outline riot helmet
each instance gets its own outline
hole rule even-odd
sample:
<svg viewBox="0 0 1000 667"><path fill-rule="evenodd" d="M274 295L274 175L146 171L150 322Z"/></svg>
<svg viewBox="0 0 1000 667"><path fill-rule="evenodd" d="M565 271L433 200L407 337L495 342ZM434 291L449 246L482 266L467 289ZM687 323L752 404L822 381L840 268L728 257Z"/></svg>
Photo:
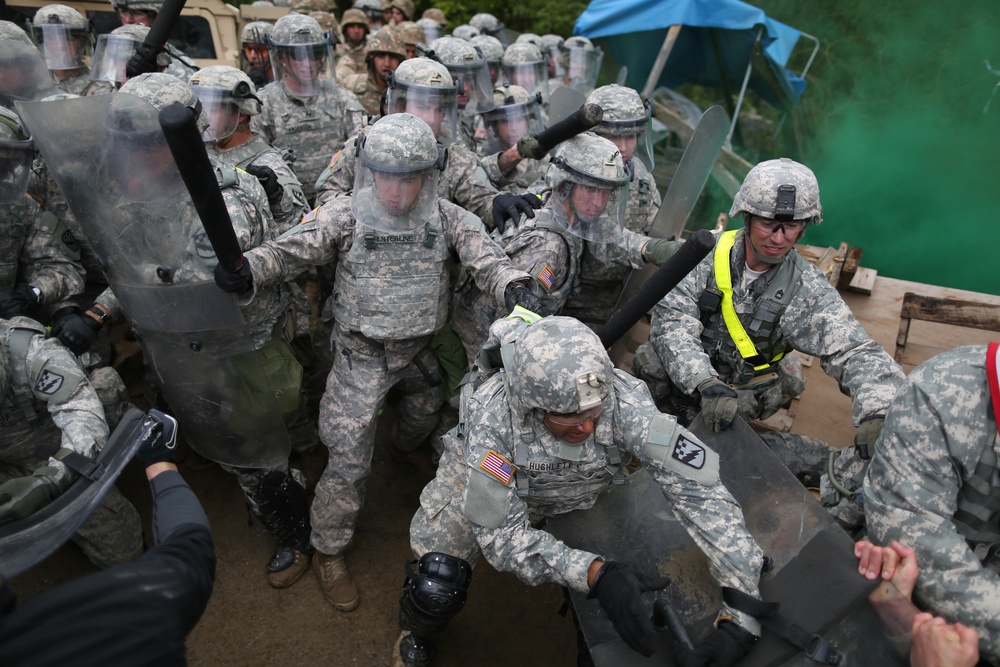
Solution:
<svg viewBox="0 0 1000 667"><path fill-rule="evenodd" d="M427 223L436 207L438 175L444 167L446 151L439 147L429 126L422 120L408 113L398 113L381 117L366 134L358 134L357 145L358 163L351 202L352 212L358 223L373 229L390 233L402 233L415 231Z"/></svg>
<svg viewBox="0 0 1000 667"><path fill-rule="evenodd" d="M486 136L486 155L502 152L517 144L522 137L529 135L536 135L544 129L541 113L541 99L538 93L532 95L520 86L512 85L504 85L494 88L495 109L483 113Z"/></svg>
<svg viewBox="0 0 1000 667"><path fill-rule="evenodd" d="M510 40L504 25L498 18L491 14L487 13L478 13L471 17L468 24L479 30L480 35L488 35L497 38L501 43L505 47L510 44Z"/></svg>
<svg viewBox="0 0 1000 667"><path fill-rule="evenodd" d="M487 35L479 35L468 41L479 50L486 62L489 70L491 82L495 86L501 84L501 70L500 66L504 51L504 47L497 38Z"/></svg>
<svg viewBox="0 0 1000 667"><path fill-rule="evenodd" d="M365 38L370 32L370 23L368 18L362 10L356 8L352 8L345 11L342 17L341 24L341 28L346 44L352 47L356 47L365 43ZM352 26L357 27L358 30L353 29ZM355 38L354 35L360 35Z"/></svg>
<svg viewBox="0 0 1000 667"><path fill-rule="evenodd" d="M319 95L322 89L320 76L332 58L329 37L322 29L317 21L309 16L301 14L288 14L277 21L268 38L274 81L279 82L289 95L306 97Z"/></svg>
<svg viewBox="0 0 1000 667"><path fill-rule="evenodd" d="M474 37L479 35L482 33L476 28L468 24L464 24L455 27L451 34L452 37L466 41L470 40Z"/></svg>
<svg viewBox="0 0 1000 667"><path fill-rule="evenodd" d="M534 45L542 49L543 45L541 37L534 33L530 33L526 32L521 34L515 39L515 43L522 43L526 42Z"/></svg>
<svg viewBox="0 0 1000 667"><path fill-rule="evenodd" d="M253 21L246 24L241 31L241 48L240 69L246 73L255 86L262 87L273 80L273 71L269 48L269 37L273 29L273 24L263 21Z"/></svg>
<svg viewBox="0 0 1000 667"><path fill-rule="evenodd" d="M589 39L579 36L572 36L564 41L561 47L560 63L564 70L563 76L567 80L569 86L584 94L589 94L595 87L603 57L603 51L595 47Z"/></svg>
<svg viewBox="0 0 1000 667"><path fill-rule="evenodd" d="M129 60L143 42L149 31L148 27L136 24L128 24L116 28L110 33L99 36L95 50L90 75L90 80L112 82L119 85L127 81L126 67ZM171 58L164 50L156 55L156 63L159 68L164 68L171 64Z"/></svg>
<svg viewBox="0 0 1000 667"><path fill-rule="evenodd" d="M453 37L443 37L431 43L432 57L445 65L451 74L457 90L457 100L459 111L466 115L475 116L493 107L492 89L488 67L485 60L476 48L467 41Z"/></svg>
<svg viewBox="0 0 1000 667"><path fill-rule="evenodd" d="M202 133L203 140L207 142L217 142L230 136L238 127L242 116L255 116L262 112L262 103L256 95L255 86L246 73L232 67L219 65L203 68L190 77L189 84L201 102L203 110L209 121L209 127Z"/></svg>
<svg viewBox="0 0 1000 667"><path fill-rule="evenodd" d="M598 104L603 110L603 117L601 123L593 129L594 133L615 143L622 153L623 160L627 163L634 157L640 160L651 171L653 167L653 157L650 139L650 128L652 113L652 107L648 100L644 101L634 89L612 84L595 89L587 98L587 103Z"/></svg>
<svg viewBox="0 0 1000 667"><path fill-rule="evenodd" d="M444 65L428 58L420 57L404 61L387 79L386 114L409 113L425 121L431 128L438 142L446 146L451 145L457 136L457 115L456 88L449 72Z"/></svg>
<svg viewBox="0 0 1000 667"><path fill-rule="evenodd" d="M551 203L554 220L570 233L588 241L607 243L616 241L620 236L624 223L628 181L620 151L612 142L590 133L584 133L560 144L552 157L546 175L546 181L552 185Z"/></svg>
<svg viewBox="0 0 1000 667"><path fill-rule="evenodd" d="M33 46L34 45L27 33L14 23L0 19L0 41L12 40Z"/></svg>
<svg viewBox="0 0 1000 667"><path fill-rule="evenodd" d="M429 44L439 37L443 36L443 30L439 24L434 19L425 17L416 21L416 25L420 27L424 34L424 43Z"/></svg>
<svg viewBox="0 0 1000 667"><path fill-rule="evenodd" d="M25 198L34 155L33 143L26 133L16 113L6 108L0 107L0 204L9 204L18 202Z"/></svg>
<svg viewBox="0 0 1000 667"><path fill-rule="evenodd" d="M516 42L505 49L501 62L501 68L505 82L520 86L532 94L541 93L544 99L548 100L548 76L547 61L538 47L528 42Z"/></svg>
<svg viewBox="0 0 1000 667"><path fill-rule="evenodd" d="M58 4L52 4L39 9L30 23L32 36L45 58L48 69L53 71L78 69L86 66L86 60L91 55L94 39L90 22L74 8Z"/></svg>
<svg viewBox="0 0 1000 667"><path fill-rule="evenodd" d="M598 420L604 411L611 413L614 409L614 371L607 353L595 332L574 318L559 316L541 318L524 329L516 339L506 372L508 399L516 423L523 423L531 418L548 423L550 417L557 423L581 425L584 419ZM586 432L574 437L563 437L569 445L581 445L591 434ZM564 449L561 457L572 459L577 457Z"/></svg>
<svg viewBox="0 0 1000 667"><path fill-rule="evenodd" d="M179 104L192 110L195 115L199 131L204 132L209 126L209 121L203 112L200 100L188 84L166 73L146 73L128 80L112 98L108 115L105 122L111 141L109 156L116 173L123 197L135 203L159 201L175 197L184 186L159 124L159 112L173 104Z"/></svg>
<svg viewBox="0 0 1000 667"><path fill-rule="evenodd" d="M53 78L42 55L30 40L15 39L0 39L0 104L12 109L16 100L38 100L57 92L53 82Z"/></svg>
<svg viewBox="0 0 1000 667"><path fill-rule="evenodd" d="M564 73L559 63L560 49L565 40L560 36L555 34L546 34L541 37L541 43L540 47L548 61L549 77L562 77Z"/></svg>
<svg viewBox="0 0 1000 667"><path fill-rule="evenodd" d="M361 10L369 18L370 29L376 29L384 24L384 14L382 4L379 0L354 0L353 8Z"/></svg>

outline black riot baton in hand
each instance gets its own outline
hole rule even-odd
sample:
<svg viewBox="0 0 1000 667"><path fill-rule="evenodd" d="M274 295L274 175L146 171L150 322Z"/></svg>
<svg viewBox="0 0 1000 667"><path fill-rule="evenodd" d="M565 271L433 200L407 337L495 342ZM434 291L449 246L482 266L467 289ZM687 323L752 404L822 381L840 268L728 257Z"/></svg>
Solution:
<svg viewBox="0 0 1000 667"><path fill-rule="evenodd" d="M536 135L524 137L515 145L500 154L498 163L501 173L507 174L524 158L541 159L550 150L562 142L590 130L603 120L603 109L597 104L585 104L564 119L552 125Z"/></svg>
<svg viewBox="0 0 1000 667"><path fill-rule="evenodd" d="M710 231L702 229L695 232L642 286L635 294L610 316L607 322L599 328L596 332L607 349L625 334L664 296L668 293L711 252L715 244L715 237Z"/></svg>
<svg viewBox="0 0 1000 667"><path fill-rule="evenodd" d="M201 136L193 110L175 102L159 112L159 121L168 145L220 265L228 272L237 273L243 268L244 257L216 178L215 170L210 161Z"/></svg>
<svg viewBox="0 0 1000 667"><path fill-rule="evenodd" d="M141 74L156 71L156 57L163 49L178 20L186 0L165 0L142 44L138 46L135 54L131 57L126 66L126 76L131 79Z"/></svg>

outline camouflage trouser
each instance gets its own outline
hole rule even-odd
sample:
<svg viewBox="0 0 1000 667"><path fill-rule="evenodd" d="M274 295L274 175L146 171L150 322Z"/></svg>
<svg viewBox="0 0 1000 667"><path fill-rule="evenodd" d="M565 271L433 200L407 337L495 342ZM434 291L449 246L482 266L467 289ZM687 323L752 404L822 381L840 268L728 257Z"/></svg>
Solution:
<svg viewBox="0 0 1000 667"><path fill-rule="evenodd" d="M136 508L112 485L105 499L72 538L92 563L101 569L133 560L139 557L143 549L142 522ZM58 428L49 421L31 440L6 441L0 450L0 483L19 477L31 475L34 470L47 464L49 460L35 455L36 446L54 443L58 448L59 436Z"/></svg>
<svg viewBox="0 0 1000 667"><path fill-rule="evenodd" d="M395 387L400 394L391 434L392 444L403 451L415 450L431 433L436 425L443 400L439 384L441 380L437 361L429 346L419 352L412 363L397 371L388 370L382 350L373 346L368 349L362 344L347 346L335 334L333 342L335 356L320 407L319 429L321 439L329 451L328 463L315 489L315 497L311 509L312 545L324 554L338 554L344 551L352 540L357 516L364 502L364 484L370 472L377 418L389 390Z"/></svg>
<svg viewBox="0 0 1000 667"><path fill-rule="evenodd" d="M419 559L428 552L445 553L462 559L474 566L480 553L470 525L462 512L461 503L465 483L466 469L453 439L453 431L444 436L445 446L435 478L424 489L420 497L420 505L411 522L410 531L410 542L415 558Z"/></svg>

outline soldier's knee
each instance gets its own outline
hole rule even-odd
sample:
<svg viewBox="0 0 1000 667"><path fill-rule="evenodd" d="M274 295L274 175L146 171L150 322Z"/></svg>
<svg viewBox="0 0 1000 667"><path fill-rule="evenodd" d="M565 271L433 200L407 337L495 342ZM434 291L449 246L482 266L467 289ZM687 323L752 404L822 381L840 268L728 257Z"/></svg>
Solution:
<svg viewBox="0 0 1000 667"><path fill-rule="evenodd" d="M459 613L464 606L468 588L471 582L472 566L461 558L438 552L428 552L416 561L407 564L403 595L400 600L400 625L419 636L429 636L443 629L449 620Z"/></svg>

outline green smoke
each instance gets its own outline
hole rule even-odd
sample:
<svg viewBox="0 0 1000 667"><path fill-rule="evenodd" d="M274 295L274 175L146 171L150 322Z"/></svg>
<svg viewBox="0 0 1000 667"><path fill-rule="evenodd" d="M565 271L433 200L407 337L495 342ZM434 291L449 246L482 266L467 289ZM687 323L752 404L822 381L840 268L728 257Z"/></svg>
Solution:
<svg viewBox="0 0 1000 667"><path fill-rule="evenodd" d="M1000 203L1000 92L985 114L984 108L1000 78L986 67L987 60L1000 72L1000 2L981 0L956 5L939 2L894 0L876 3L826 0L822 2L758 2L771 16L819 37L824 48L811 73L802 109L815 126L812 137L807 139L803 160L815 170L821 186L826 222L809 232L808 243L836 246L841 240L865 248L861 265L877 269L880 275L983 292L1000 294L1000 275L995 258L1000 242L993 216Z"/></svg>

